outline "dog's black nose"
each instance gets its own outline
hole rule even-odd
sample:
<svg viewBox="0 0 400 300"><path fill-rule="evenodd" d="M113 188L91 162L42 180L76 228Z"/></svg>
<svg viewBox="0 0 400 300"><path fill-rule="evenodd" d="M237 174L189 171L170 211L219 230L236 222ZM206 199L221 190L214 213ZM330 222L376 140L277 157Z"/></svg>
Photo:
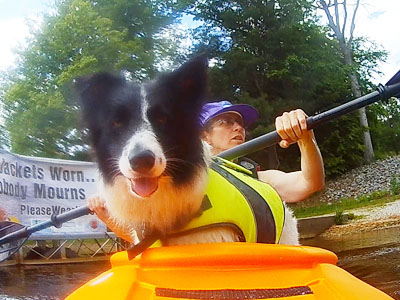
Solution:
<svg viewBox="0 0 400 300"><path fill-rule="evenodd" d="M131 168L136 172L140 172L141 173L146 172L150 170L154 167L155 161L155 155L152 151L148 150L145 150L138 153L132 154L130 154L128 158L130 163Z"/></svg>

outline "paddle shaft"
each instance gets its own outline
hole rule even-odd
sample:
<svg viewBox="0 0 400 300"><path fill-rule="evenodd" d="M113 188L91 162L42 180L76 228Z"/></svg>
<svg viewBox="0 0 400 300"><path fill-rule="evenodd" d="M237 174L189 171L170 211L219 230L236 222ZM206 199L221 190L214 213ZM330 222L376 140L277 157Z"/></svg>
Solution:
<svg viewBox="0 0 400 300"><path fill-rule="evenodd" d="M58 215L52 215L51 219L47 221L33 225L34 226L25 227L21 229L7 235L0 239L0 245L2 245L19 239L28 237L35 232L40 231L49 227L54 226L60 228L62 224L68 221L81 217L90 213L90 209L86 206L83 206L72 210Z"/></svg>
<svg viewBox="0 0 400 300"><path fill-rule="evenodd" d="M345 114L366 106L380 100L385 100L400 93L400 82L389 86L379 86L378 90L346 103L317 115L313 116L307 118L307 127L309 130L314 128L318 125L339 117ZM263 149L278 143L281 139L277 132L273 131L264 135L260 136L242 144L225 151L221 152L218 156L228 160L232 160Z"/></svg>

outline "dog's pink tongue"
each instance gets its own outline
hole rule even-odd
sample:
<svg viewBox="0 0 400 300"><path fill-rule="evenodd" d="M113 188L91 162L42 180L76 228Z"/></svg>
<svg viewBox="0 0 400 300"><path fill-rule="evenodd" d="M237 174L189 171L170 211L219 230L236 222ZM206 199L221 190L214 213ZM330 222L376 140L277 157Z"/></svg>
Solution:
<svg viewBox="0 0 400 300"><path fill-rule="evenodd" d="M142 197L146 197L150 196L153 192L155 192L158 187L158 178L156 177L141 177L143 178L139 178L131 179L132 187L133 191L137 194Z"/></svg>

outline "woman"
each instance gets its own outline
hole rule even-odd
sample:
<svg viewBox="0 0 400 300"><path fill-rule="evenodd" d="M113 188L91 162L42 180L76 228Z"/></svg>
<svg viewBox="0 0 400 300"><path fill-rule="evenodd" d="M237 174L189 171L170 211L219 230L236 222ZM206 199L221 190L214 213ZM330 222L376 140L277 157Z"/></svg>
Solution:
<svg viewBox="0 0 400 300"><path fill-rule="evenodd" d="M275 122L276 130L282 139L279 144L282 148L286 148L294 143L298 144L301 154L301 170L299 171L286 173L278 170L272 170L258 171L258 178L263 181L271 185L278 193L283 201L288 202L297 202L303 200L323 187L325 178L323 162L314 134L312 130L307 130L306 120L307 116L300 108L289 112L285 112L282 116L276 118ZM203 140L211 146L211 151L213 155L217 155L221 152L243 143L245 140L245 128L255 122L258 118L258 112L251 106L244 104L233 105L228 101L224 101L208 103L203 106L200 121L203 128Z"/></svg>

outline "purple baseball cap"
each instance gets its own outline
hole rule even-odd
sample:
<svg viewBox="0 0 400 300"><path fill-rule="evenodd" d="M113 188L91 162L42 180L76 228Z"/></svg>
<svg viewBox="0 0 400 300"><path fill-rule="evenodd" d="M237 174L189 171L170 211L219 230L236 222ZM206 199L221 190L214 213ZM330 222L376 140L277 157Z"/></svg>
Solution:
<svg viewBox="0 0 400 300"><path fill-rule="evenodd" d="M211 119L216 116L223 113L228 112L237 112L242 116L244 125L246 127L252 124L258 119L259 115L257 110L251 106L246 104L233 104L226 100L216 102L212 102L204 104L200 116L200 123L202 127Z"/></svg>

